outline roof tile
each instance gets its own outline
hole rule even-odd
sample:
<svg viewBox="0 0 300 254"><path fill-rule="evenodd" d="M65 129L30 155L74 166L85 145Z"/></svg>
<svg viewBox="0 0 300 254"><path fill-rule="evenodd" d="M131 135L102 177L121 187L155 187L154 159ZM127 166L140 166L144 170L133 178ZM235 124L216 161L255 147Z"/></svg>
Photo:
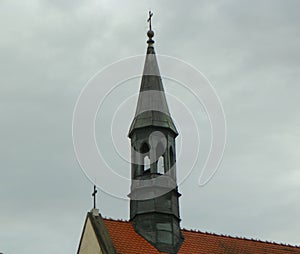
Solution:
<svg viewBox="0 0 300 254"><path fill-rule="evenodd" d="M250 239L239 238L195 231L187 230L183 229L182 232L184 237L184 241L177 254L300 254L300 247L266 242ZM154 254L161 253L147 241L135 232L130 222L126 221L121 221L109 219L104 219L105 226L106 226L115 248L118 254L138 254L143 253Z"/></svg>

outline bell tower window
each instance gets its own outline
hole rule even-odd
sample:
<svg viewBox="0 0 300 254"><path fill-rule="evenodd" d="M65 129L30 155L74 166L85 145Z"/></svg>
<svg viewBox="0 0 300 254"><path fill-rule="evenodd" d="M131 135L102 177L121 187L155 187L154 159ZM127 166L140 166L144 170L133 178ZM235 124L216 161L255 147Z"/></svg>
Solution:
<svg viewBox="0 0 300 254"><path fill-rule="evenodd" d="M149 168L150 170L150 163L151 165L149 156L145 156L144 159L144 165L143 163L144 167L144 171L148 170Z"/></svg>
<svg viewBox="0 0 300 254"><path fill-rule="evenodd" d="M149 169L150 169L150 164L151 164L149 156L149 150L150 150L148 145L147 143L143 143L143 145L141 147L142 165L141 165L143 170L141 171L144 172Z"/></svg>
<svg viewBox="0 0 300 254"><path fill-rule="evenodd" d="M160 156L158 160L157 167L157 173L162 174L164 174L164 160L163 156Z"/></svg>
<svg viewBox="0 0 300 254"><path fill-rule="evenodd" d="M170 147L169 152L170 163L170 167L171 169L174 164L175 163L174 154L172 147Z"/></svg>
<svg viewBox="0 0 300 254"><path fill-rule="evenodd" d="M166 173L165 172L165 165L164 154L165 150L164 146L160 143L158 143L156 148L156 152L157 168L157 173L162 174Z"/></svg>

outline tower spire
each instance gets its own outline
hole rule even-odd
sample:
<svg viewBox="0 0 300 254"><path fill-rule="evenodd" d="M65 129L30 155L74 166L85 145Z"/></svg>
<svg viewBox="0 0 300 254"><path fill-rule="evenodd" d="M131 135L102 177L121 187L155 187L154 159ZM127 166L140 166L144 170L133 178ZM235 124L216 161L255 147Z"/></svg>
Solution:
<svg viewBox="0 0 300 254"><path fill-rule="evenodd" d="M147 21L149 22L149 29L151 29L147 32L148 38L148 44L147 51L142 78L136 111L135 116L130 127L128 135L130 137L135 129L136 129L148 126L153 126L165 128L169 128L177 137L178 133L171 117L168 106L161 77L157 60L153 44L154 44L153 38L154 34L151 23L153 14L150 10L149 12L149 17Z"/></svg>
<svg viewBox="0 0 300 254"><path fill-rule="evenodd" d="M148 45L135 116L130 127L128 136L131 140L131 150L132 154L131 169L131 191L129 195L130 199L130 220L136 232L149 242L161 252L176 254L183 240L180 228L179 203L180 192L179 194L176 181L176 158L175 139L178 133L170 114L158 65L153 45L154 43L153 39L154 33L152 29L151 19L153 15L149 10L149 17Z"/></svg>

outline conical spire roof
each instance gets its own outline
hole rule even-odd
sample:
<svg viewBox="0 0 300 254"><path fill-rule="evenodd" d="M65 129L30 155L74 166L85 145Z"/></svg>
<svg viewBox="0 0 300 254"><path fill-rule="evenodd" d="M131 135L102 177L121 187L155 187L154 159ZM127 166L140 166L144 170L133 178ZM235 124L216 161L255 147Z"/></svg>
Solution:
<svg viewBox="0 0 300 254"><path fill-rule="evenodd" d="M148 44L147 52L144 67L143 73L137 105L135 116L131 125L128 136L131 137L132 133L135 129L152 126L159 127L168 128L172 130L177 137L178 133L170 114L164 90L162 81L159 70L158 63L156 58L155 51L153 46L154 42L152 39L154 35L154 31L149 30L147 34L149 38L147 42Z"/></svg>

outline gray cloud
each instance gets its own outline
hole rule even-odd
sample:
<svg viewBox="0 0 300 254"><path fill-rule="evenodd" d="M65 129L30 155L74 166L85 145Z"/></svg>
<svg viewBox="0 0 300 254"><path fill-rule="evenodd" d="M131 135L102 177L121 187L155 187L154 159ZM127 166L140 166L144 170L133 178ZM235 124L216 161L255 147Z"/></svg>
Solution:
<svg viewBox="0 0 300 254"><path fill-rule="evenodd" d="M223 104L228 124L228 144L220 169L209 184L201 188L197 187L197 179L204 159L205 149L190 177L180 186L182 223L185 227L220 233L298 244L299 226L297 219L300 207L298 200L300 190L299 169L300 164L299 155L299 65L299 1L294 0L258 1L192 1L188 4L181 1L147 2L128 1L121 3L114 1L0 1L0 22L1 38L0 45L1 65L0 85L1 145L0 149L2 165L0 191L1 208L0 225L1 251L5 253L74 253L77 247L85 215L92 205L90 194L92 187L77 163L73 152L71 126L73 109L78 96L86 81L98 70L121 58L144 53L146 45L147 13L149 8L153 9L156 46L157 53L178 57L190 63L203 72L213 84ZM128 219L128 203L100 192L97 204L104 216ZM200 129L206 143L207 123L200 125L206 119L202 111L197 108ZM119 127L128 131L130 119L126 116L117 122L125 124ZM176 121L184 127L179 114L171 107L172 115L177 115ZM124 149L129 140L124 136L121 145ZM170 83L166 90L175 93ZM178 170L185 165L178 161Z"/></svg>

